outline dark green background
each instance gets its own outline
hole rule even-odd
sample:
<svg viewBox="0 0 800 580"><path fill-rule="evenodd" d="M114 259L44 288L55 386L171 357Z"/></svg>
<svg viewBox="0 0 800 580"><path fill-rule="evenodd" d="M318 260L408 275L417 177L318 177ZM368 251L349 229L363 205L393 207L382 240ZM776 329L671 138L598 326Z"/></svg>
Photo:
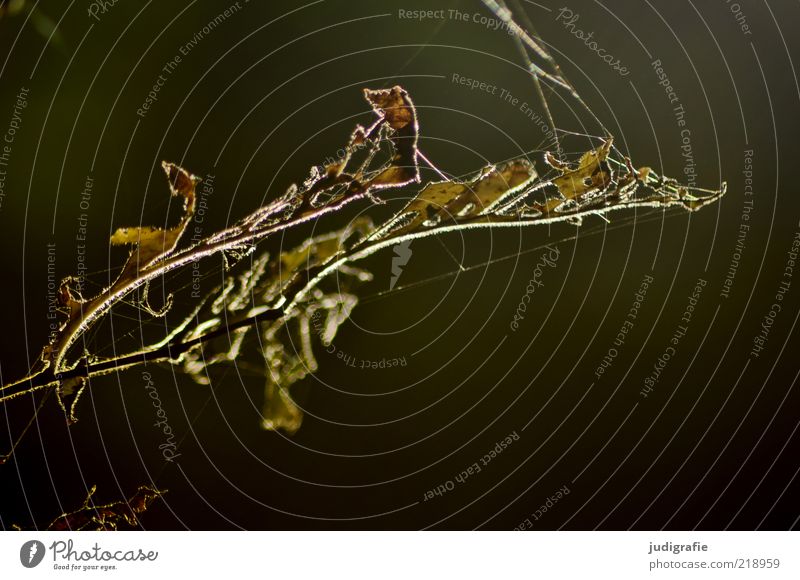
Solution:
<svg viewBox="0 0 800 580"><path fill-rule="evenodd" d="M713 188L726 179L730 189L723 201L696 214L648 212L612 214L608 231L600 217L573 225L469 232L414 242L399 287L456 269L444 246L467 266L511 258L389 294L391 250L363 262L376 279L359 290L366 298L336 336L336 346L365 360L407 356L408 366L390 371L352 369L319 350L320 370L294 391L309 415L293 439L259 429L263 380L233 371L204 388L171 370L149 367L172 425L182 439L177 466L164 462L140 370L94 381L70 430L51 401L12 461L1 467L0 525L40 526L82 502L88 486L96 484L100 501L117 500L150 482L170 492L141 518L146 529L515 528L565 484L572 491L532 526L536 529L787 528L798 525L797 323L800 280L794 282L760 358L748 361L748 352L775 294L800 215L796 183L798 86L791 59L799 57L793 29L800 19L796 2L742 2L753 35L743 35L726 2L572 0L567 6L580 15L579 24L633 71L623 79L555 21L558 3L522 3L576 88L634 161L679 178L683 167L679 129L649 62L660 58L687 111L700 185ZM159 162L175 161L198 175L216 175L206 230L223 227L276 196L343 145L354 125L372 120L360 89L403 85L418 106L424 155L455 176L536 148L541 133L520 111L494 96L451 83L453 73L492 83L535 105L535 91L509 36L469 22L398 19L398 10L454 8L489 15L479 2L248 2L183 58L144 120L136 114L164 64L229 2L119 2L96 21L87 16L88 2L39 2L29 20L26 12L0 21L0 130L6 128L20 87L30 88L30 103L14 145L0 221L3 313L2 381L23 375L46 339L46 244L55 242L58 278L75 273L80 193L88 173L96 180L89 215L89 266L98 284L126 258L124 250L108 250L108 235L118 226L174 220ZM700 276L709 281L688 333L653 394L643 401L637 393L679 321L689 293ZM729 300L719 297L741 222L744 149L754 149L755 207L743 256ZM656 278L638 321L610 371L592 387L594 369L609 349L645 273ZM562 256L535 297L536 310L512 333L508 326L539 257L544 243L558 244ZM515 429L521 438L476 475L443 496L423 503L425 492L451 479ZM14 430L32 409L24 400L3 411ZM579 120L555 96L551 101L563 126L577 129ZM136 347L122 319L110 331L120 348ZM365 203L316 227L332 228L369 206ZM266 243L275 249L304 239L305 231ZM108 349L112 341L98 333L89 346ZM592 145L575 138L568 147L573 154ZM59 25L48 45L48 23Z"/></svg>

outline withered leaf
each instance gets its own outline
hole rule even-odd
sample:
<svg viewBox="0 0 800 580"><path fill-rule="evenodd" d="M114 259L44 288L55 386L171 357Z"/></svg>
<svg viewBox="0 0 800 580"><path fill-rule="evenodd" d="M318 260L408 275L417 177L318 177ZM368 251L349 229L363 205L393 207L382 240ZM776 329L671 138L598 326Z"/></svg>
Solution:
<svg viewBox="0 0 800 580"><path fill-rule="evenodd" d="M151 227L120 228L111 236L110 244L132 246L128 259L116 280L95 297L86 299L82 294L79 281L72 277L65 278L59 287L58 298L60 309L66 316L56 339L44 347L39 360L48 367L56 357L63 354L75 341L75 331L83 325L87 326L99 316L98 311L109 308L115 296L125 296L125 288L137 281L142 271L156 266L157 262L170 256L194 214L195 188L199 179L174 164L162 163L173 196L181 197L183 201L183 214L179 224L167 230ZM70 423L76 422L75 407L87 383L82 376L59 382L56 389L58 402ZM140 305L146 311L153 315L164 315L171 304L171 296L160 313L147 304L148 288L146 284ZM59 380L58 369L54 377Z"/></svg>
<svg viewBox="0 0 800 580"><path fill-rule="evenodd" d="M264 401L262 412L262 428L269 431L282 430L289 434L294 434L302 424L303 414L301 410L294 402L288 392L287 388L279 386L272 378L268 378L265 388Z"/></svg>
<svg viewBox="0 0 800 580"><path fill-rule="evenodd" d="M418 122L415 108L407 92L398 85L390 89L382 90L364 90L365 97L371 104L374 110L380 117L380 122L386 122L393 132L391 139L395 149L390 165L369 180L369 185L373 188L396 187L406 185L419 179L417 156Z"/></svg>
<svg viewBox="0 0 800 580"><path fill-rule="evenodd" d="M552 180L563 197L568 200L574 199L592 191L601 191L611 185L613 178L613 173L607 161L613 143L613 139L608 139L597 149L584 153L575 168L557 161L549 152L544 159L555 169L562 174Z"/></svg>
<svg viewBox="0 0 800 580"><path fill-rule="evenodd" d="M289 216L301 217L345 198L363 195L372 196L374 191L391 187L400 187L419 180L419 171L417 157L418 125L416 111L408 93L398 85L390 89L380 90L364 89L364 95L378 118L367 128L359 125L354 130L341 158L322 167L313 166L308 177L300 186L293 185L275 207L246 219L246 223L272 224L278 209L282 212L280 219L285 219ZM391 148L391 156L389 160L374 166L374 162L384 144Z"/></svg>
<svg viewBox="0 0 800 580"><path fill-rule="evenodd" d="M110 240L111 245L129 245L133 246L128 260L118 281L134 275L140 270L150 265L157 259L163 257L173 251L177 243L193 216L195 201L195 189L199 179L174 164L164 162L162 166L167 175L172 195L183 198L183 215L179 224L172 228L166 230L148 226L121 228L115 231Z"/></svg>
<svg viewBox="0 0 800 580"><path fill-rule="evenodd" d="M426 185L413 200L376 232L370 239L379 240L395 237L421 230L485 219L492 215L493 210L504 205L508 199L518 194L531 184L536 178L536 170L527 160L519 159L500 166L486 166L473 178L465 182L453 181L432 182Z"/></svg>
<svg viewBox="0 0 800 580"><path fill-rule="evenodd" d="M182 356L183 369L199 384L208 384L210 366L235 362L240 370L253 371L265 378L262 427L268 430L281 430L293 434L301 425L303 413L291 398L291 387L318 367L313 343L328 345L359 300L346 289L353 283L370 279L370 274L353 267L341 269L336 291L327 294L317 289L295 309L276 321L265 322L260 325L260 338L244 343L246 337L259 327L250 324L220 339L203 343ZM366 216L361 216L342 229L308 239L297 247L283 252L275 259L270 260L267 252L255 258L247 270L212 292L213 300L208 300L208 312L197 312L197 318L205 322L187 333L185 339L190 340L212 328L239 320L236 316L246 317L255 309L272 307L296 277L326 265L345 253L349 247L373 231L372 221ZM258 362L252 363L248 360L252 354L258 354Z"/></svg>
<svg viewBox="0 0 800 580"><path fill-rule="evenodd" d="M648 169L635 170L629 158L613 155L611 137L572 163L564 162L547 153L543 159L550 170L540 177L529 160L521 159L482 168L473 178L429 183L400 211L376 230L369 219L357 220L349 228L313 238L271 260L266 253L253 260L249 271L217 288L215 296L207 296L165 341L148 348L162 359L180 365L199 382L208 383L208 366L220 362L244 363L240 356L246 349L245 337L258 329L259 373L267 376L263 426L295 431L303 416L291 399L290 387L316 368L311 338L315 334L326 345L358 300L341 286L327 295L319 286L324 277L334 271L343 279L364 280L369 276L350 264L394 242L462 227L535 224L571 220L627 207L679 207L693 211L716 200L725 192L724 183L718 192L694 189L710 195L694 196L687 188ZM95 298L85 299L76 279L66 278L59 291L60 306L69 316L56 340L44 348L40 364L46 369L51 360L56 362L52 384L67 370L74 377L80 368L63 363L65 354L91 325L124 297L143 286L137 305L154 317L164 315L171 305L171 296L160 311L149 306L147 298L151 279L186 265L192 257L225 256L227 265L254 253L258 243L270 235L338 210L347 202L369 197L379 190L419 182L418 120L414 106L406 91L398 86L388 89L363 91L377 118L369 127L356 126L340 159L312 169L301 185L292 185L286 194L233 225L181 250L178 243L193 215L197 178L175 165L164 163L173 195L183 197L183 216L177 226L167 229L149 227L121 228L111 238L112 245L131 245L129 257L116 281ZM75 405L87 381L73 378L58 385L58 401L70 421L75 421ZM325 315L324 332L311 332L310 319ZM96 366L114 367L112 358Z"/></svg>
<svg viewBox="0 0 800 580"><path fill-rule="evenodd" d="M348 240L354 237L358 240L363 238L373 230L372 220L367 216L360 216L343 229L327 234L316 236L307 240L297 248L281 253L280 258L280 277L285 280L301 270L307 270L317 266L325 264L347 249L346 244Z"/></svg>
<svg viewBox="0 0 800 580"><path fill-rule="evenodd" d="M96 486L92 486L82 506L74 511L63 514L54 520L48 527L48 531L77 531L81 530L98 531L115 531L122 524L134 527L139 526L138 515L146 511L154 500L162 496L167 490L162 491L150 486L140 486L133 496L127 499L102 505L93 505L92 498L96 491Z"/></svg>
<svg viewBox="0 0 800 580"><path fill-rule="evenodd" d="M358 126L352 134L344 155L341 159L322 168L315 166L301 186L293 185L283 197L254 212L230 228L213 234L199 244L205 248L216 246L229 266L254 250L254 242L278 223L300 222L317 212L326 211L337 201L372 195L374 190L390 187L398 187L419 179L417 160L418 123L414 106L406 91L399 86L383 90L365 90L364 95L378 118L367 128ZM40 357L38 372L56 362L55 374L75 367L63 359L83 333L120 300L137 288L145 286L136 304L151 316L165 316L172 304L172 296L168 295L164 306L159 309L153 308L148 301L150 280L164 267L178 267L180 263L172 258L189 248L178 250L178 243L193 216L197 178L174 164L162 163L169 179L172 195L183 197L183 215L178 225L167 229L144 226L118 229L111 237L111 245L131 245L130 254L117 280L93 298L85 298L76 278L66 278L62 284L59 295L61 309L68 316L52 344L45 346ZM388 150L391 156L388 161L375 161ZM295 265L291 265L286 271L293 273ZM320 254L312 248L307 254Z"/></svg>
<svg viewBox="0 0 800 580"><path fill-rule="evenodd" d="M68 424L74 424L77 420L75 413L78 402L82 394L88 383L88 378L84 377L77 377L64 380L57 386L56 391L57 402L64 413L67 420Z"/></svg>
<svg viewBox="0 0 800 580"><path fill-rule="evenodd" d="M262 427L267 430L282 430L292 435L301 425L304 414L291 397L290 388L319 367L315 356L313 342L319 342L326 347L330 345L340 326L348 317L358 302L357 296L343 292L326 294L318 290L310 301L302 306L302 310L288 322L280 322L269 325L263 333L264 355L267 370L262 419Z"/></svg>
<svg viewBox="0 0 800 580"><path fill-rule="evenodd" d="M62 332L72 322L80 320L86 312L90 312L93 305L104 301L136 278L141 271L151 266L157 261L170 255L193 216L195 200L195 187L200 180L174 164L163 162L162 166L168 178L172 196L180 196L183 200L183 215L178 225L167 230L147 226L118 228L110 238L111 246L130 245L132 249L122 271L113 284L94 298L88 299L82 296L76 278L68 277L62 281L59 292L59 301L62 308L68 315L68 320L62 328ZM153 310L145 305L147 310Z"/></svg>

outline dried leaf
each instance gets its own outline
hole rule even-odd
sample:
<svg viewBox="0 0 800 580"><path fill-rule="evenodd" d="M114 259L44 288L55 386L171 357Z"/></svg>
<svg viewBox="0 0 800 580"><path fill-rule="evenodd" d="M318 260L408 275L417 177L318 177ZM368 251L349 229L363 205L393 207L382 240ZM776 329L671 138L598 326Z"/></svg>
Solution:
<svg viewBox="0 0 800 580"><path fill-rule="evenodd" d="M228 267L253 252L257 241L269 234L277 224L299 223L321 212L331 210L333 204L373 195L374 191L389 187L398 187L419 179L417 160L418 125L415 108L406 91L399 87L383 90L365 90L364 94L378 118L367 128L359 126L352 133L343 158L322 168L315 166L301 186L293 185L283 197L254 212L233 226L179 251L178 243L193 216L197 178L175 165L164 163L173 195L183 197L183 217L177 226L167 229L148 227L120 228L111 237L111 245L131 245L132 249L120 275L115 282L93 298L85 298L76 278L65 278L59 290L59 304L67 319L60 327L58 336L44 348L36 366L29 376L43 375L49 370L51 376L74 370L78 363L66 361L66 357L77 342L77 338L133 290L144 287L136 304L151 316L164 316L171 308L173 296L169 294L163 307L154 309L148 301L150 281L158 275L187 263L181 256L191 250L222 254ZM279 277L279 283L294 276L294 265L285 270L293 276ZM387 149L390 154L389 161L376 161ZM321 253L311 248L308 255Z"/></svg>
<svg viewBox="0 0 800 580"><path fill-rule="evenodd" d="M553 183L564 198L570 200L577 198L587 193L601 191L611 185L613 178L613 173L607 161L614 140L608 139L597 149L584 153L576 167L572 168L556 160L554 156L548 152L545 158L549 165L561 173L561 175L553 179Z"/></svg>
<svg viewBox="0 0 800 580"><path fill-rule="evenodd" d="M262 413L262 427L266 430L283 430L289 434L293 434L298 430L302 423L303 413L291 398L286 388L279 387L273 380L268 379L265 389L265 398Z"/></svg>
<svg viewBox="0 0 800 580"><path fill-rule="evenodd" d="M360 216L345 228L328 234L319 235L309 239L295 249L282 253L280 259L280 270L274 274L279 274L282 280L289 279L298 272L307 270L328 263L347 249L347 242L353 238L360 241L373 231L372 220L366 216Z"/></svg>
<svg viewBox="0 0 800 580"><path fill-rule="evenodd" d="M48 527L48 531L76 531L80 530L99 531L116 531L121 523L133 527L139 526L138 515L146 511L154 500L162 496L167 490L161 491L149 486L140 486L135 494L128 499L98 506L93 504L92 498L96 490L96 486L92 486L82 506L73 512L65 513L54 520Z"/></svg>
<svg viewBox="0 0 800 580"><path fill-rule="evenodd" d="M365 90L364 95L378 118L368 129L359 125L354 130L341 158L322 167L313 166L308 177L300 186L294 184L278 202L260 212L255 213L244 220L244 225L262 227L290 218L301 219L315 211L345 199L364 195L371 196L377 190L393 187L400 187L419 180L417 153L418 127L416 112L413 103L405 90L397 86L384 90ZM373 167L375 159L385 144L390 148L390 160Z"/></svg>
<svg viewBox="0 0 800 580"><path fill-rule="evenodd" d="M504 205L504 201L523 190L533 182L536 177L535 168L526 160L520 159L505 164L499 167L493 166L484 167L474 178L466 182L448 181L428 183L410 203L383 226L369 240L379 240L403 235L411 232L443 226L467 223L491 215L492 211Z"/></svg>
<svg viewBox="0 0 800 580"><path fill-rule="evenodd" d="M125 266L115 285L125 281L160 258L164 257L174 250L177 243L193 216L195 201L195 189L199 179L174 164L164 162L162 165L168 177L172 195L183 197L183 216L179 224L172 228L165 230L160 228L148 227L119 228L111 237L110 241L111 245L131 245L133 248Z"/></svg>
<svg viewBox="0 0 800 580"><path fill-rule="evenodd" d="M77 420L75 413L78 402L82 394L88 383L88 378L84 377L77 377L62 381L58 386L56 390L57 402L64 413L67 420L68 424L74 424Z"/></svg>
<svg viewBox="0 0 800 580"><path fill-rule="evenodd" d="M255 326L249 325L217 340L203 343L182 356L183 369L199 384L208 384L210 367L223 363L235 362L240 370L252 370L266 378L262 425L267 430L280 429L292 434L300 427L303 414L291 398L290 388L317 368L313 342L329 344L358 301L356 296L347 292L348 280L361 281L371 279L365 271L354 268L344 268L335 292L327 294L317 289L297 308L279 320L262 323L260 339L250 341L254 348L249 352L244 351L244 342ZM196 317L204 322L186 334L184 340L190 340L204 333L237 320L232 314L247 316L257 308L271 308L296 278L330 263L346 253L347 249L373 231L372 221L363 215L341 230L308 239L298 247L281 253L279 259L270 261L267 252L253 260L253 265L243 273L212 292L213 300L209 300L209 313L199 312ZM257 351L259 366L246 362L250 354Z"/></svg>
<svg viewBox="0 0 800 580"><path fill-rule="evenodd" d="M291 397L290 388L319 367L313 351L313 343L318 342L327 347L334 338L341 324L348 319L358 300L357 296L343 292L325 294L317 289L307 304L289 321L280 321L267 326L262 338L266 368L265 400L262 415L262 428L269 430L281 429L292 435L300 426L304 415Z"/></svg>
<svg viewBox="0 0 800 580"><path fill-rule="evenodd" d="M87 299L82 296L79 281L72 277L65 278L60 285L58 295L59 309L66 317L59 330L59 336L43 349L40 360L47 368L57 356L62 355L75 341L75 331L82 325L87 327L99 316L101 311L110 307L115 296L124 297L126 288L138 279L142 271L155 266L157 262L166 258L174 251L180 238L193 216L195 200L195 187L200 180L174 164L163 163L162 167L167 175L172 195L183 198L183 215L178 225L166 230L152 227L120 228L111 237L111 245L129 245L133 246L123 270L114 282L94 298ZM76 422L75 407L87 383L82 376L59 382L56 391L58 401L70 424ZM146 311L156 316L165 314L172 302L171 295L160 312L155 310L148 303L148 285L145 285L140 306Z"/></svg>
<svg viewBox="0 0 800 580"><path fill-rule="evenodd" d="M183 197L183 217L177 226L167 230L146 226L142 227L120 228L110 237L110 245L129 245L133 247L122 271L113 284L92 299L83 298L77 278L67 277L62 282L58 294L61 310L67 314L68 319L61 327L62 334L72 324L81 320L98 305L106 301L108 297L117 293L132 281L144 270L170 255L193 216L195 199L195 188L199 179L177 166L164 162L162 166L168 178L172 195ZM150 310L149 305L144 305Z"/></svg>
<svg viewBox="0 0 800 580"><path fill-rule="evenodd" d="M343 280L364 281L370 276L350 264L394 242L463 227L502 225L518 226L572 220L627 207L679 207L693 211L713 202L726 192L724 183L719 191L690 190L645 168L635 170L630 160L617 154L609 137L572 164L545 153L544 161L549 170L541 177L527 158L485 167L470 179L429 183L400 211L376 230L369 219L358 219L348 228L313 238L271 260L266 252L252 261L250 270L228 281L204 299L165 340L128 355L128 360L141 355L178 364L198 382L208 384L208 366L229 361L243 365L251 330L259 329L259 363L251 368L267 379L264 426L296 430L302 415L290 397L290 387L316 368L311 337L315 334L325 343L330 341L357 301L343 286L328 294L319 288L327 275L336 271ZM403 186L419 181L418 122L414 106L406 91L399 87L363 91L377 118L369 127L356 126L340 160L313 167L301 185L292 185L283 196L226 229L179 250L179 241L193 216L197 178L176 166L164 163L173 195L182 197L184 214L179 224L169 230L149 227L121 228L111 237L111 244L133 246L119 278L95 298L85 299L75 278L64 279L59 294L60 309L69 315L56 340L44 348L38 368L10 386L15 389L5 400L26 392L26 381L41 376L43 385L57 384L58 401L70 421L75 421L75 405L87 381L82 380L60 381L66 372L72 378L84 371L113 369L116 359L84 359L84 364L65 362L65 354L94 323L134 290L142 288L137 305L152 316L163 316L172 305L171 295L160 310L149 306L149 281L201 258L222 255L228 266L255 252L256 244L270 235L323 216L356 199L373 198L380 189ZM311 333L308 319L325 312L325 332Z"/></svg>
<svg viewBox="0 0 800 580"><path fill-rule="evenodd" d="M370 179L370 187L374 188L395 187L403 186L419 180L418 164L417 159L418 123L416 111L406 91L398 86L385 90L364 90L365 97L371 104L374 110L379 116L382 122L386 122L393 132L391 139L395 149L395 153L389 166Z"/></svg>

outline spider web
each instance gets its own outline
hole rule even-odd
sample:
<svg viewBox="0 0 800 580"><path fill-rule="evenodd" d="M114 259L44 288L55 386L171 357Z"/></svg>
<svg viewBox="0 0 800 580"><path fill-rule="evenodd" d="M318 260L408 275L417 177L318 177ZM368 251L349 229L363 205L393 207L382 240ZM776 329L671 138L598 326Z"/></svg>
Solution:
<svg viewBox="0 0 800 580"><path fill-rule="evenodd" d="M515 10L513 14L504 0L482 0L485 6L512 31L512 39L526 67L543 112L553 130L552 137L545 138L532 149L513 158L540 160L550 154L559 162L566 164L576 161L588 151L610 142L610 150L607 162L616 170L623 171L631 169L630 161L612 140L612 134L577 92L535 30L528 16L516 0L511 0ZM115 356L143 346L151 342L144 335L170 330L168 319L152 316L153 312L146 309L140 296L136 294L121 300L115 311L81 337L81 347L95 356ZM509 260L537 251L544 246L539 246L506 256L492 257L478 264L463 265L449 250L439 234L437 240L454 263L455 269L359 298L361 304L386 299L402 292L408 292L460 274ZM548 242L555 243L604 234L611 230L625 227L634 221L641 222L666 219L666 208L635 212L610 224L606 222ZM556 121L554 111L549 102L555 95L564 103L573 103L577 109L588 115L590 128L581 123L582 131L565 129ZM317 367L304 345L308 334L307 327L297 339L290 334L283 346L294 354L306 374ZM200 280L206 282L216 279L224 287L228 279L236 275L220 260L212 264L207 265L200 275ZM189 280L178 271L161 277L160 284L174 294L185 293L198 279ZM87 288L102 291L117 273L116 268L95 271L84 279ZM420 150L419 156L431 170L447 180L457 182L481 169L457 176L447 175ZM243 360L232 357L230 361L236 368L237 373L253 374ZM537 177L548 181L558 170L551 164L547 172ZM129 327L119 332L116 322L125 322ZM242 262L245 268L255 257L251 256ZM263 348L262 338L259 334L259 346ZM229 332L228 343L235 339ZM201 356L205 364L206 356L204 351ZM202 370L208 372L206 364ZM162 298L167 296L165 289Z"/></svg>

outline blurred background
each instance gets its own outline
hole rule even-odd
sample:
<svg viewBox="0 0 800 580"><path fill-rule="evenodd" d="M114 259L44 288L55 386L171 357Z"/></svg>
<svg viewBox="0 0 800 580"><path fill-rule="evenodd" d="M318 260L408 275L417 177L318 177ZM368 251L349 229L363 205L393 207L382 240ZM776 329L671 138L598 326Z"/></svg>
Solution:
<svg viewBox="0 0 800 580"><path fill-rule="evenodd" d="M414 241L400 275L392 284L392 250L381 251L360 264L375 276L357 289L361 301L335 338L336 355L317 347L319 369L292 390L307 416L295 436L260 429L264 379L233 367L204 387L169 367L147 366L177 440L180 458L166 462L141 368L93 380L78 409L79 422L68 428L54 401L49 402L11 460L0 468L0 526L38 528L80 505L93 484L98 502L121 500L145 484L169 491L140 518L144 529L788 529L798 526L798 370L796 325L800 282L792 279L792 241L800 230L796 177L798 118L797 41L791 30L800 20L797 2L705 3L680 0L525 2L510 7L526 15L589 107L635 164L709 189L729 184L725 198L697 213L658 209L623 212L574 224L468 231ZM243 217L308 176L309 167L336 156L356 124L374 120L361 89L404 86L418 108L421 152L448 176L471 175L483 166L541 150L544 109L512 38L480 1L328 1L271 3L196 0L192 2L4 2L0 22L0 171L3 297L0 378L4 383L24 375L49 337L48 285L85 267L98 291L122 265L128 250L108 247L116 227L176 221L160 163L169 160L214 183L202 228L205 236ZM601 137L600 125L568 95L544 88L558 128ZM95 352L136 349L138 319L119 318L86 345ZM544 267L530 306L515 332L509 326L547 244L558 249L556 265ZM28 398L5 405L4 451L34 409ZM309 227L328 232L370 207L366 202ZM570 160L598 144L597 138L562 134ZM645 278L651 282L622 344L615 342ZM311 229L264 242L273 251L296 245ZM413 190L393 196L383 215L400 208ZM699 280L702 288L687 325L686 312ZM217 266L202 273L218 282L226 274ZM487 84L485 91L460 82L462 77ZM407 363L384 369L379 361L394 359ZM157 98L143 108L155 85ZM438 179L426 166L422 177Z"/></svg>

